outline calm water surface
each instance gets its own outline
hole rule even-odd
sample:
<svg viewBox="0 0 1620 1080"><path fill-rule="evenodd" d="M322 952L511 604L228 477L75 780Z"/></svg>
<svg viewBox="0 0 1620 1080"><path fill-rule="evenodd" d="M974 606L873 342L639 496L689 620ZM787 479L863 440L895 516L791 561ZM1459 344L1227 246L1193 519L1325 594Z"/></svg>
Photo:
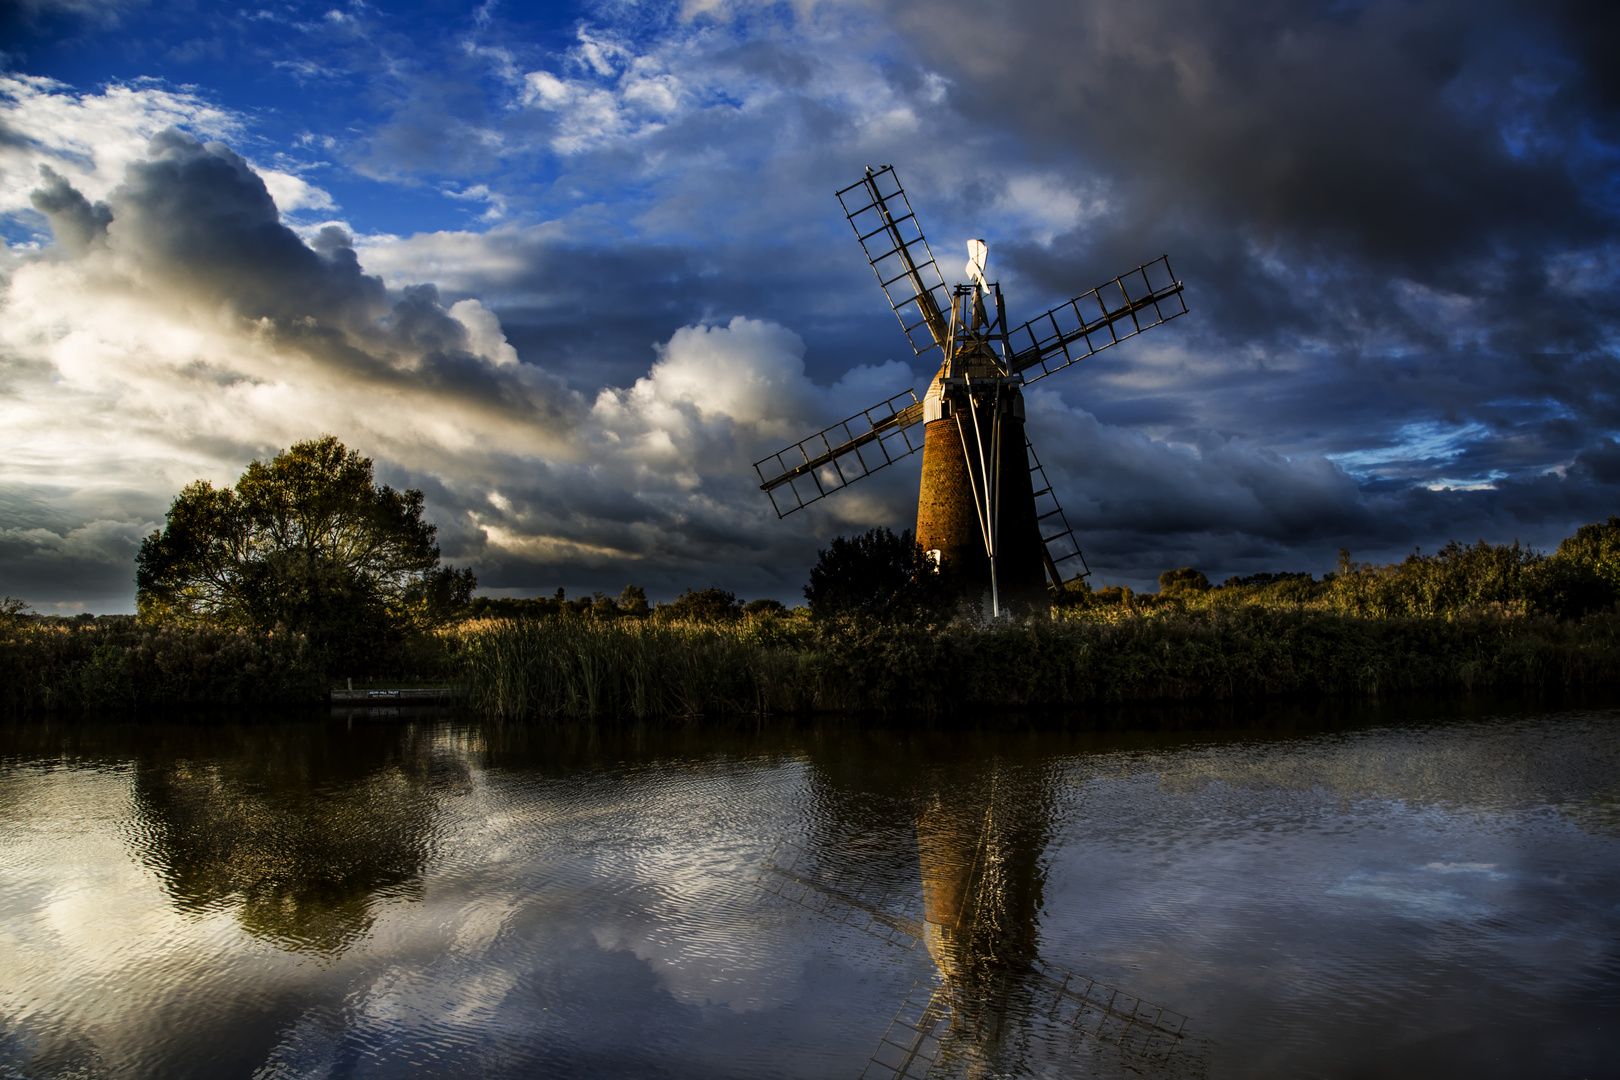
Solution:
<svg viewBox="0 0 1620 1080"><path fill-rule="evenodd" d="M1190 1077L1613 1076L1620 1052L1620 712L1578 711L1443 718L1324 729L1303 721L1231 734L877 733L839 727L765 731L540 731L444 719L37 724L0 728L0 1077L599 1077L1186 1076Z"/></svg>

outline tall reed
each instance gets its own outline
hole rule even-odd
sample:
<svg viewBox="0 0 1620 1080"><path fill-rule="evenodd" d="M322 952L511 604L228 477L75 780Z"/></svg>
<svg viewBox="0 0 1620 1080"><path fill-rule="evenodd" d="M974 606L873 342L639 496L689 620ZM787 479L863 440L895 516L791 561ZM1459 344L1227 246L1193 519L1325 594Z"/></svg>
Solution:
<svg viewBox="0 0 1620 1080"><path fill-rule="evenodd" d="M302 635L205 626L144 626L131 617L114 616L85 622L43 623L19 619L0 621L0 714L79 709L133 709L201 705L289 705L323 701L330 686L319 658Z"/></svg>
<svg viewBox="0 0 1620 1080"><path fill-rule="evenodd" d="M1620 615L1602 612L1575 622L1497 612L1462 618L1362 618L1310 607L1271 608L1256 606L1124 612L993 626L902 626L866 620L653 625L632 621L559 620L468 624L459 630L458 653L474 707L499 718L651 718L806 711L864 711L946 716L963 710L1071 706L1091 703L1247 699L1282 694L1369 696L1420 690L1620 686Z"/></svg>
<svg viewBox="0 0 1620 1080"><path fill-rule="evenodd" d="M529 717L581 719L611 717L642 719L710 714L796 711L817 704L817 680L804 652L763 639L747 625L653 624L638 620L606 621L556 619L539 621L490 620L466 624L453 631L472 706L491 715L509 719Z"/></svg>

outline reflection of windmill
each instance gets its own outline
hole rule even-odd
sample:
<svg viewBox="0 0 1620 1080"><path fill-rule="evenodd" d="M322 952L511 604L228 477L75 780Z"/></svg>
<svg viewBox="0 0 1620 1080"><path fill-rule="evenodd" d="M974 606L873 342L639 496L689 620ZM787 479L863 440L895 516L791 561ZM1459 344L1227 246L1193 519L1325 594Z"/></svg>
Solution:
<svg viewBox="0 0 1620 1080"><path fill-rule="evenodd" d="M1033 897L1027 880L1034 866L1008 853L1005 833L1019 831L1018 821L1000 822L993 797L979 822L937 801L918 815L916 823L921 890L874 886L836 861L823 866L798 846L783 840L763 865L757 882L765 891L862 930L909 952L922 942L938 977L914 984L861 1076L875 1080L894 1080L957 1072L1009 1074L1028 1047L1015 1044L1040 1028L1047 1044L1078 1040L1114 1048L1127 1068L1165 1067L1184 1038L1186 1017L1042 960L1036 953Z"/></svg>
<svg viewBox="0 0 1620 1080"><path fill-rule="evenodd" d="M985 280L985 242L969 240L968 283L948 291L892 166L884 166L836 194L917 356L938 348L941 365L921 401L909 390L755 463L757 472L781 517L920 449L924 452L915 539L938 562L949 563L963 583L987 595L992 613L1044 608L1043 574L1060 586L1059 562L1083 557L1047 483L1024 435L1022 386L1188 310L1164 256L1009 331L999 284ZM909 429L922 422L922 438Z"/></svg>

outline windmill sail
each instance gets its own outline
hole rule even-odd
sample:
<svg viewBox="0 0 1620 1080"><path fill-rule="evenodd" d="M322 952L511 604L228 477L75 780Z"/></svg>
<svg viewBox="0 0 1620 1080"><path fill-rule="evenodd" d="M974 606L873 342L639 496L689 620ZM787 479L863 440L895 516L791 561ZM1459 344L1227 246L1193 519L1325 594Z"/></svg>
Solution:
<svg viewBox="0 0 1620 1080"><path fill-rule="evenodd" d="M1182 283L1175 279L1164 255L1024 324L1009 334L1009 343L1014 354L1009 368L1014 372L1025 372L1025 383L1037 380L1110 346L1187 312Z"/></svg>
<svg viewBox="0 0 1620 1080"><path fill-rule="evenodd" d="M914 391L908 390L754 463L779 519L923 448L922 435L908 430L923 420L923 408Z"/></svg>
<svg viewBox="0 0 1620 1080"><path fill-rule="evenodd" d="M1026 435L1025 446L1030 465L1032 487L1036 504L1036 518L1043 545L1043 555L1051 586L1055 591L1062 591L1064 583L1063 571L1059 569L1066 561L1079 559L1077 576L1082 578L1090 575L1089 567L1040 461Z"/></svg>
<svg viewBox="0 0 1620 1080"><path fill-rule="evenodd" d="M863 249L917 356L943 346L948 336L948 324L943 313L951 302L942 277L892 165L868 171L861 181L836 193Z"/></svg>

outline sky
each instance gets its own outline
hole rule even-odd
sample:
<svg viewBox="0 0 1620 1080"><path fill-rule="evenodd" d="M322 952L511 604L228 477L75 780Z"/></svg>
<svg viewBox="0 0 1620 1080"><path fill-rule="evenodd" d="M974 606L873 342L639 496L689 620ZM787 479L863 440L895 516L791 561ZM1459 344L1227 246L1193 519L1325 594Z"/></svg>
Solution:
<svg viewBox="0 0 1620 1080"><path fill-rule="evenodd" d="M520 596L644 586L654 600L707 584L792 603L831 537L914 523L918 456L779 521L751 462L933 375L907 344L833 196L870 166L894 164L948 280L970 237L984 237L1014 325L1164 253L1182 282L1191 313L1029 387L1027 433L1083 546L1096 583L1152 589L1160 571L1191 564L1213 580L1262 571L1330 571L1342 550L1374 562L1479 539L1549 549L1580 525L1620 511L1620 65L1620 8L1594 2L1206 0L854 0L520 3L279 3L256 8L191 0L22 0L0 8L0 589L48 613L132 611L134 552L190 480L231 484L249 461L328 432L375 461L379 481L422 490L447 563L474 568L484 594Z"/></svg>

